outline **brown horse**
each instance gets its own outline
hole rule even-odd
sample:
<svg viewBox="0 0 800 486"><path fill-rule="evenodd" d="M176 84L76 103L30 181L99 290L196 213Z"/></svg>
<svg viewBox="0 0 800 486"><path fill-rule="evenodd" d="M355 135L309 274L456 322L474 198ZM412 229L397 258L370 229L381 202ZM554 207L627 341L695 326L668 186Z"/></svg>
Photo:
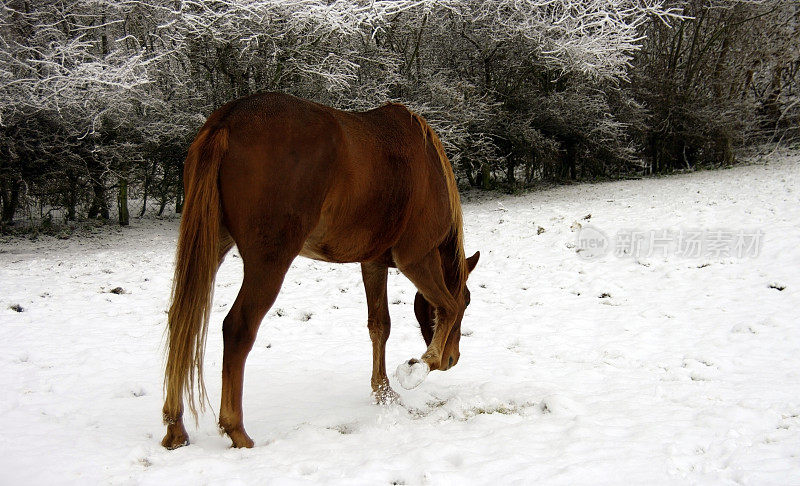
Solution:
<svg viewBox="0 0 800 486"><path fill-rule="evenodd" d="M207 400L202 377L203 358L215 274L226 253L236 244L243 260L244 272L242 287L223 324L222 396L218 423L236 447L253 447L253 442L243 428L242 399L244 366L261 321L276 298L288 267L297 255L329 262L360 262L368 305L368 328L373 346L372 389L378 402L392 401L397 395L389 386L383 353L390 329L386 287L388 267L396 267L418 287L414 309L428 348L419 360L413 359L397 368L399 381L407 389L420 384L429 370L446 370L458 362L461 319L470 296L465 282L480 256L464 257L461 209L455 178L440 140L423 118L395 103L365 112L345 112L283 94L266 92L227 103L211 115L189 149L184 171L185 203L180 229L168 327L168 355L165 374L166 398L162 414L168 430L161 444L170 449L189 443L182 419L184 393L195 420L197 416L194 395L199 392L201 409Z"/></svg>

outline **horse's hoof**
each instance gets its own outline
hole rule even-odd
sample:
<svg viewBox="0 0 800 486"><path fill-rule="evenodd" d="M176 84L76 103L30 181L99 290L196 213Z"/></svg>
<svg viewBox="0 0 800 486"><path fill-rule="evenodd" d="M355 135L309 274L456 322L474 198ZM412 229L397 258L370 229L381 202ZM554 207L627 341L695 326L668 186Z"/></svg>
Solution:
<svg viewBox="0 0 800 486"><path fill-rule="evenodd" d="M188 437L184 434L174 434L169 431L162 440L161 443L162 446L169 450L173 450L178 448L189 444Z"/></svg>
<svg viewBox="0 0 800 486"><path fill-rule="evenodd" d="M388 382L384 382L375 389L372 394L375 403L381 405L386 405L399 402L400 396L389 386Z"/></svg>
<svg viewBox="0 0 800 486"><path fill-rule="evenodd" d="M429 365L423 361L412 359L407 362L401 363L396 370L395 375L402 387L406 389L411 389L417 387L423 382L430 370Z"/></svg>
<svg viewBox="0 0 800 486"><path fill-rule="evenodd" d="M228 434L232 441L232 448L254 448L254 441L243 431L235 431Z"/></svg>

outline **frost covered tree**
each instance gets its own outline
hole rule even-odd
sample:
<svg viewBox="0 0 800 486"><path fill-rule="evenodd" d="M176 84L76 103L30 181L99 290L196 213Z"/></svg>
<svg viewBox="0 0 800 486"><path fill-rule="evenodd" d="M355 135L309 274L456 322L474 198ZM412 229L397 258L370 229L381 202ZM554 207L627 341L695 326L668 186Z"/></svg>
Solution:
<svg viewBox="0 0 800 486"><path fill-rule="evenodd" d="M68 219L75 219L78 201L85 187L94 187L94 198L104 198L106 173L115 169L109 162L98 157L99 142L111 139L103 133L105 128L121 124L147 96L146 62L142 52L127 48L120 33L124 31L124 10L121 2L53 2L22 0L5 3L0 17L3 48L0 52L0 118L2 129L10 144L5 147L8 155L3 161L3 183L14 186L18 192L22 184L52 207L63 207ZM98 212L107 212L102 206Z"/></svg>
<svg viewBox="0 0 800 486"><path fill-rule="evenodd" d="M116 212L124 225L129 196L140 204L139 214L182 209L182 161L192 137L212 110L228 101L260 91L282 91L345 109L367 109L391 100L404 103L426 117L440 133L461 180L477 186L513 188L536 181L615 175L644 170L660 171L729 157L731 146L751 141L797 137L798 112L797 4L779 0L701 2L693 0L187 0L7 0L0 8L0 199L3 225L13 222L19 211L34 219L57 213L66 219L107 218Z"/></svg>
<svg viewBox="0 0 800 486"><path fill-rule="evenodd" d="M674 8L680 8L682 16L669 26L657 23L649 24L644 32L647 37L632 71L634 96L648 107L650 120L644 151L649 158L651 172L690 168L700 164L731 164L734 159L733 146L784 137L796 137L800 114L798 99L800 59L800 6L797 2L754 0L732 1L689 1L673 2Z"/></svg>
<svg viewBox="0 0 800 486"><path fill-rule="evenodd" d="M538 177L561 177L562 152L569 151L574 137L559 132L557 126L537 127L536 120L551 118L542 113L543 101L552 96L563 100L572 92L578 107L580 94L607 87L614 89L614 84L624 79L627 68L642 39L640 31L646 22L668 21L675 13L654 2L622 1L470 1L426 2L393 18L373 35L376 47L393 54L387 57L397 66L396 79L389 92L390 96L405 101L431 119L433 125L440 131L461 173L474 185L490 186L501 172L512 186L520 170L527 180ZM599 134L612 127L619 133L623 124L608 119L607 113L582 109L583 114L597 117L579 122ZM617 133L612 138L622 144L616 148L606 147L605 154L614 154L620 166L629 166L631 161L630 141ZM591 151L598 144L581 142L576 150ZM559 169L546 170L557 164Z"/></svg>

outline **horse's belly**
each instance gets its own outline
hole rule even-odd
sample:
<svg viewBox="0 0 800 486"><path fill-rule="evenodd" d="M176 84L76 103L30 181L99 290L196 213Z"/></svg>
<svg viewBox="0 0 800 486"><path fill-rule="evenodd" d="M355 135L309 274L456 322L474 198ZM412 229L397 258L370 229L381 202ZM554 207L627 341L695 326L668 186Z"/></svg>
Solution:
<svg viewBox="0 0 800 486"><path fill-rule="evenodd" d="M321 261L343 263L371 261L381 256L395 244L403 225L407 201L397 202L398 197L391 192L379 194L374 190L364 191L357 187L343 186L339 191L328 194L316 226L307 237L299 255Z"/></svg>
<svg viewBox="0 0 800 486"><path fill-rule="evenodd" d="M305 257L321 261L336 263L347 263L369 261L384 253L392 245L376 235L373 230L349 224L347 228L334 228L325 226L321 224L306 240L299 254Z"/></svg>
<svg viewBox="0 0 800 486"><path fill-rule="evenodd" d="M329 255L325 248L316 243L306 241L304 245L299 254L307 258L328 262L339 262L339 260L331 258L331 255Z"/></svg>

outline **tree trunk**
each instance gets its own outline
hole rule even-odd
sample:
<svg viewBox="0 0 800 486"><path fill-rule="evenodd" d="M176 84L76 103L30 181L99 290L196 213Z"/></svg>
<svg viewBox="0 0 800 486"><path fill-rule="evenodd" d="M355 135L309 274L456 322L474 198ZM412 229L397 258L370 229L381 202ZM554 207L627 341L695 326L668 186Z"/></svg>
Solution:
<svg viewBox="0 0 800 486"><path fill-rule="evenodd" d="M481 188L486 190L491 189L490 170L489 164L485 163L481 165Z"/></svg>
<svg viewBox="0 0 800 486"><path fill-rule="evenodd" d="M762 127L766 133L772 131L770 138L770 142L776 142L778 123L781 117L781 110L779 101L782 89L781 82L782 70L782 66L776 66L773 71L773 75L769 91L766 98L763 103L763 109L764 117L761 123Z"/></svg>
<svg viewBox="0 0 800 486"><path fill-rule="evenodd" d="M178 215L182 213L183 203L183 190L180 186L176 195L176 202L175 211Z"/></svg>
<svg viewBox="0 0 800 486"><path fill-rule="evenodd" d="M100 218L107 220L110 214L107 190L104 179L104 175L106 167L98 161L96 157L91 153L87 153L84 157L87 166L92 188L93 195L91 203L86 216L90 219Z"/></svg>
<svg viewBox="0 0 800 486"><path fill-rule="evenodd" d="M96 179L93 177L92 181L93 197L92 202L88 211L87 216L90 219L100 218L105 219L109 219L109 207L107 197L106 188L102 180Z"/></svg>
<svg viewBox="0 0 800 486"><path fill-rule="evenodd" d="M155 172L157 164L156 161L153 161L150 171L145 173L145 178L143 186L143 200L142 207L139 214L139 219L145 215L146 211L148 195L150 184Z"/></svg>
<svg viewBox="0 0 800 486"><path fill-rule="evenodd" d="M67 221L76 221L76 210L78 199L78 181L76 176L70 172L68 175L68 180L69 184L66 192L64 201L67 211L67 215L66 217Z"/></svg>
<svg viewBox="0 0 800 486"><path fill-rule="evenodd" d="M182 213L184 198L183 169L183 164L181 164L178 169L179 176L176 191L176 203L175 212L178 214Z"/></svg>
<svg viewBox="0 0 800 486"><path fill-rule="evenodd" d="M76 221L76 202L74 198L70 195L67 202L67 218L66 216L67 221Z"/></svg>
<svg viewBox="0 0 800 486"><path fill-rule="evenodd" d="M0 215L0 225L4 226L9 225L13 225L14 216L19 204L19 196L20 186L18 182L10 182L3 178L0 182L0 199L2 203L2 212Z"/></svg>
<svg viewBox="0 0 800 486"><path fill-rule="evenodd" d="M566 154L567 173L570 180L577 180L576 162L577 158L577 147L575 142L571 141L567 143Z"/></svg>
<svg viewBox="0 0 800 486"><path fill-rule="evenodd" d="M129 225L129 221L128 198L127 194L128 188L128 180L122 177L119 181L118 203L119 223L121 226L125 226Z"/></svg>
<svg viewBox="0 0 800 486"><path fill-rule="evenodd" d="M159 207L157 214L160 218L162 215L169 200L169 190L170 186L169 182L172 164L170 160L167 160L163 166L163 176L159 185L158 191Z"/></svg>
<svg viewBox="0 0 800 486"><path fill-rule="evenodd" d="M163 213L165 209L167 202L168 202L166 198L160 200L159 207L157 214L159 217L162 216Z"/></svg>
<svg viewBox="0 0 800 486"><path fill-rule="evenodd" d="M465 171L470 187L476 187L477 183L472 171L472 166L471 164L467 164Z"/></svg>
<svg viewBox="0 0 800 486"><path fill-rule="evenodd" d="M506 181L510 184L515 184L516 180L515 173L517 165L516 158L514 155L511 155L506 158Z"/></svg>
<svg viewBox="0 0 800 486"><path fill-rule="evenodd" d="M735 156L732 147L731 137L728 134L725 133L719 134L715 142L718 160L722 166L727 166L735 164Z"/></svg>
<svg viewBox="0 0 800 486"><path fill-rule="evenodd" d="M139 213L138 217L141 218L145 215L147 207L148 187L148 183L149 181L147 175L144 182L143 193L142 206Z"/></svg>

